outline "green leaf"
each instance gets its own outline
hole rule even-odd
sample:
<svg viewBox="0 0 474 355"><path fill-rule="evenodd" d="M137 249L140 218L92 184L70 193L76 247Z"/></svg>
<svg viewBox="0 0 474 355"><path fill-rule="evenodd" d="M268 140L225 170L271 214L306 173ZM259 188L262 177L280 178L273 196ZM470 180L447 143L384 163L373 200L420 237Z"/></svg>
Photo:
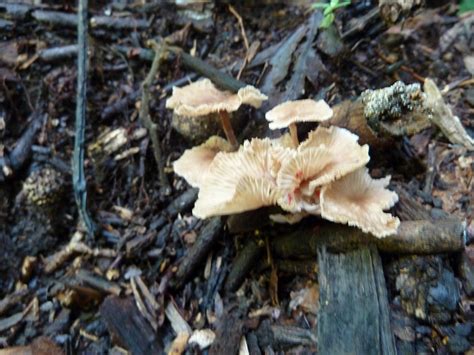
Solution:
<svg viewBox="0 0 474 355"><path fill-rule="evenodd" d="M465 12L473 11L474 9L474 0L461 0L459 7L458 13L461 14Z"/></svg>

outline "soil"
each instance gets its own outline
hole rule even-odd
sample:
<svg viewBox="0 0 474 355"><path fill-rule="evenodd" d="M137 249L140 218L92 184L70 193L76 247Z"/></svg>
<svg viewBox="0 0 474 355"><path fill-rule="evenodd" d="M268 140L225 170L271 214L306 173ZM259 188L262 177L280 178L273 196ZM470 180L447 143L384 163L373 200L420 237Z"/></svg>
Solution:
<svg viewBox="0 0 474 355"><path fill-rule="evenodd" d="M182 8L171 2L144 5L137 2L92 2L88 15L135 20L134 25L119 29L92 25L89 34L89 61L85 162L88 208L100 231L97 235L89 236L80 220L73 192L71 162L74 148L77 69L74 56L62 56L50 62L41 58L41 50L76 44L76 26L39 20L33 13L38 10L74 14L75 3L33 2L23 16L0 7L0 167L5 167L0 178L0 349L27 345L44 336L50 353L167 352L172 344L181 353L201 353L198 343L178 344L177 329L204 330L216 337L210 352L222 353L233 346L235 354L244 338L251 353L317 353L318 277L316 259L270 260L272 237L292 231L296 226L268 225L259 215L243 220L246 228L234 227L223 218L199 220L190 213L198 192L173 173L172 162L194 143L176 132L171 125L173 113L164 106L173 86L201 76L185 66L179 54L164 58L150 90L150 118L156 123L164 167L171 189L161 187L151 139L144 132L139 116L142 83L150 69L151 61L140 57L136 48L146 48L149 39L165 38L209 64L235 77L247 52L239 23L227 4L219 3ZM452 144L433 126L411 136L397 137L388 147L372 148L369 167L374 177L390 175L395 186L402 186L432 219L455 218L466 222L466 249L460 253L420 256L382 255L396 344L400 353L474 353L474 250L471 244L474 233L474 152ZM400 80L409 85L432 77L469 134L474 137L473 60L473 13L458 14L456 2L426 1L425 6L412 9L395 24L387 25L377 14L375 1L362 1L338 10L332 27L318 33L311 47L316 55L305 70L301 97L323 98L332 106L357 97L365 90L387 87ZM232 3L244 23L246 40L260 52L284 41L313 15L306 0L294 5L272 2L256 5ZM238 133L241 139L268 134L261 110L243 108L238 114L242 128ZM269 71L270 54L258 65L247 64L239 80L260 87ZM294 78L297 59L305 53L299 45L281 82L266 94L286 98L285 85ZM227 287L233 263L243 253L260 261L242 271L232 290ZM24 140L24 133L36 124L39 128L25 148L27 156L15 165L5 161ZM120 322L137 340L128 344ZM303 226L321 223L317 218L302 221ZM373 11L376 15L366 24L362 20ZM109 133L115 146L102 138ZM171 306L181 315L169 315Z"/></svg>

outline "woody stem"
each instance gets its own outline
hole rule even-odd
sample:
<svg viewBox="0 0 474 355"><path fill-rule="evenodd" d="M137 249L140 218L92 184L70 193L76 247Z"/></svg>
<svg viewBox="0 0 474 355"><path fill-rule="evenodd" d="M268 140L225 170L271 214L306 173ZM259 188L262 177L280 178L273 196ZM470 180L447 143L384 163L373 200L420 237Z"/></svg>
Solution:
<svg viewBox="0 0 474 355"><path fill-rule="evenodd" d="M227 111L219 111L219 115L222 127L227 139L231 145L235 148L239 147L238 146L238 142L234 133L230 120L229 115Z"/></svg>
<svg viewBox="0 0 474 355"><path fill-rule="evenodd" d="M291 123L289 126L289 130L292 141L294 146L297 147L298 147L299 143L297 131L297 128L296 123Z"/></svg>

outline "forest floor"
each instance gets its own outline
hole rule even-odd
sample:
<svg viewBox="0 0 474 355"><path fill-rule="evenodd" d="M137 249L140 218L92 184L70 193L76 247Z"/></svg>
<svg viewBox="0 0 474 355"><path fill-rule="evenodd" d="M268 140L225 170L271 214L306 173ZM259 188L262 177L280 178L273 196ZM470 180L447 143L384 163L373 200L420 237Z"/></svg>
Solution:
<svg viewBox="0 0 474 355"><path fill-rule="evenodd" d="M316 32L308 53L303 46L307 43L313 14L304 0L300 5L233 5L218 2L195 8L178 7L171 2L152 5L116 2L92 3L90 18L85 170L90 214L99 227L99 234L90 238L79 221L73 190L71 164L75 137L76 68L77 36L74 4L0 5L0 223L0 348L45 346L48 353L124 353L167 353L172 343L176 353L196 353L210 348L212 353L248 348L250 353L306 353L317 352L318 278L316 257L284 259L272 252L272 238L300 227L265 223L260 216L227 223L225 218L198 219L190 213L198 192L173 173L172 162L214 129L207 127L183 127L173 122L173 112L164 108L173 86L181 86L200 77L179 55L168 55L163 60L150 89L150 117L157 125L168 189L161 184L151 141L138 116L142 99L141 86L150 69L153 52L149 50L149 40L161 38L247 84L261 87L277 59L290 63L280 69L281 82L266 87L266 95L280 99L323 98L331 107L345 100L356 100L364 90L388 87L397 81L422 84L425 78L433 79L469 134L474 137L474 13L459 14L456 2L426 1L425 7L412 9L395 24L387 25L380 17L376 2L365 1L337 10L333 27ZM455 218L466 223L467 243L463 252L426 255L382 254L393 328L399 353L474 353L474 245L470 245L474 232L474 153L451 143L434 127L430 127L410 136L400 136L381 147L371 147L370 171L373 176L392 175L392 184L426 210L427 219ZM240 139L265 135L267 124L261 110L243 108L234 119ZM299 74L304 79L290 96L284 86ZM236 272L235 260L249 252L249 263ZM302 55L312 56L301 74L295 63ZM302 227L319 223L317 217L301 221ZM284 58L276 56L281 45L289 45ZM301 36L290 42L301 27Z"/></svg>

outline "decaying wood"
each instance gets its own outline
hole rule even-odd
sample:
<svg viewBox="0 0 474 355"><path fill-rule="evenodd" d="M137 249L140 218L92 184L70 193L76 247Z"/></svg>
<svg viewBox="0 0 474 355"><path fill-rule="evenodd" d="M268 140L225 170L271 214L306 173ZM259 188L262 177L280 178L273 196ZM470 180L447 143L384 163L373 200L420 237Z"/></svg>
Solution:
<svg viewBox="0 0 474 355"><path fill-rule="evenodd" d="M223 224L222 218L218 217L215 217L211 219L201 231L196 241L184 257L179 261L179 265L173 283L175 287L181 287L195 271L199 270L198 266L205 260L212 247L221 236L221 232Z"/></svg>
<svg viewBox="0 0 474 355"><path fill-rule="evenodd" d="M75 276L75 280L80 284L85 284L105 293L112 294L118 296L120 295L122 290L119 285L115 283L103 278L96 275L86 270L81 269L76 272Z"/></svg>
<svg viewBox="0 0 474 355"><path fill-rule="evenodd" d="M31 116L31 121L27 129L23 133L10 153L4 157L0 157L0 182L3 182L6 178L11 176L22 167L31 155L31 149L37 134L43 125L46 118L46 115L35 113Z"/></svg>
<svg viewBox="0 0 474 355"><path fill-rule="evenodd" d="M24 4L0 4L0 13L10 19L26 21L28 16L40 23L51 25L74 28L77 24L78 19L76 14L57 11L52 11L40 9ZM89 21L91 28L98 28L114 30L138 30L136 29L146 30L150 25L148 21L129 17L99 16L93 16Z"/></svg>
<svg viewBox="0 0 474 355"><path fill-rule="evenodd" d="M176 217L180 213L191 207L194 203L197 198L198 190L194 188L189 188L169 204L167 208L163 211L157 219L153 221L150 226L151 229L159 229L165 225L168 221Z"/></svg>
<svg viewBox="0 0 474 355"><path fill-rule="evenodd" d="M416 200L401 184L394 184L394 189L399 196L399 200L394 208L395 214L399 217L401 221L410 221L431 220L430 214L423 205Z"/></svg>
<svg viewBox="0 0 474 355"><path fill-rule="evenodd" d="M374 246L364 246L343 254L331 253L323 246L318 249L320 303L321 307L318 316L318 354L396 354L397 352L390 324L389 306L382 266L379 254Z"/></svg>
<svg viewBox="0 0 474 355"><path fill-rule="evenodd" d="M21 346L17 346L5 349L0 349L0 355L60 355L64 354L61 348L56 345L52 340L46 337L39 337L34 340L30 345Z"/></svg>
<svg viewBox="0 0 474 355"><path fill-rule="evenodd" d="M222 318L218 320L217 332L216 333L216 338L209 350L209 355L215 355L226 354L230 355L238 353L240 341L244 330L244 323L243 319L244 315L244 309L232 303L225 312Z"/></svg>
<svg viewBox="0 0 474 355"><path fill-rule="evenodd" d="M379 0L379 7L380 15L385 22L389 24L392 24L398 21L402 16L407 14L422 3L422 0Z"/></svg>
<svg viewBox="0 0 474 355"><path fill-rule="evenodd" d="M325 126L335 125L346 128L360 136L360 143L366 143L373 147L390 145L391 140L389 139L405 135L411 136L429 127L433 124L439 128L449 141L455 144L460 144L471 150L474 149L474 140L469 136L457 117L453 115L451 109L445 104L441 94L432 80L426 79L423 93L418 84L405 85L401 82L397 82L391 86L376 90L366 90L356 101L345 101L333 107L334 114L332 118L321 124Z"/></svg>
<svg viewBox="0 0 474 355"><path fill-rule="evenodd" d="M249 239L243 249L239 252L237 256L233 262L229 273L226 280L224 288L226 292L232 292L238 289L243 281L247 274L251 269L260 257L265 249L264 241L250 238Z"/></svg>
<svg viewBox="0 0 474 355"><path fill-rule="evenodd" d="M424 90L426 95L425 104L426 108L431 111L430 119L442 132L451 143L455 144L459 144L470 150L474 150L474 139L470 137L461 123L458 117L453 114L451 108L445 103L440 91L432 79L426 78L424 85Z"/></svg>
<svg viewBox="0 0 474 355"><path fill-rule="evenodd" d="M358 229L336 224L321 221L314 229L305 229L277 237L272 240L272 249L276 256L283 258L297 257L302 258L316 256L318 247L325 244L328 249L337 251L348 250L352 248L373 243L383 252L401 254L430 254L456 252L463 250L465 243L465 226L461 222L454 220L441 220L437 221L405 221L401 223L396 235L389 236L379 239L364 233Z"/></svg>
<svg viewBox="0 0 474 355"><path fill-rule="evenodd" d="M6 296L1 300L0 301L0 316L7 312L9 309L21 302L24 297L29 294L29 292L28 288L23 288L13 293Z"/></svg>
<svg viewBox="0 0 474 355"><path fill-rule="evenodd" d="M159 333L155 332L145 318L141 315L132 298L121 299L115 296L109 296L102 304L100 308L100 313L109 331L112 335L114 340L121 346L125 348L133 354L160 354L164 352L162 344L162 338Z"/></svg>

